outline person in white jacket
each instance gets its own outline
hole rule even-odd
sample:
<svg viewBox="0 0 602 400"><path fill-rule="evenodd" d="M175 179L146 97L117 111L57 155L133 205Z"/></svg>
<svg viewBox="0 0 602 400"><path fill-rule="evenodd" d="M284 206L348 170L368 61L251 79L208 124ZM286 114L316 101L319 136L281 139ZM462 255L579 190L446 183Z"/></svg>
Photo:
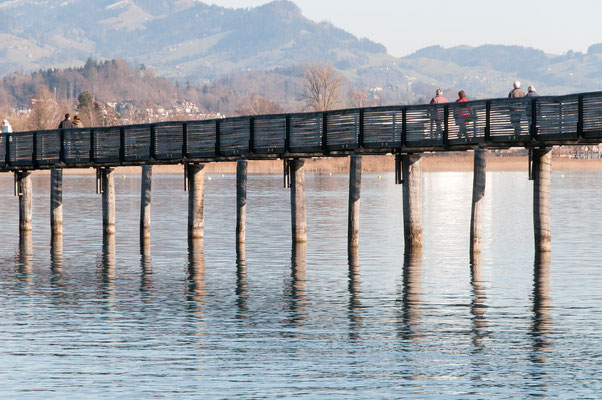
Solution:
<svg viewBox="0 0 602 400"><path fill-rule="evenodd" d="M12 128L8 120L6 119L4 119L2 124L1 131L3 133L12 133Z"/></svg>

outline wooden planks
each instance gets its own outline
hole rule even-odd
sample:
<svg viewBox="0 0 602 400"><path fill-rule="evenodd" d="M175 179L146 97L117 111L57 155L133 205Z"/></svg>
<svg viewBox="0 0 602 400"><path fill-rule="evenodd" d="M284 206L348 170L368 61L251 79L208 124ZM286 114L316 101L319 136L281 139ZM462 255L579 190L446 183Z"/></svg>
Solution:
<svg viewBox="0 0 602 400"><path fill-rule="evenodd" d="M583 135L587 137L602 136L602 94L598 92L599 93L589 93L583 95Z"/></svg>
<svg viewBox="0 0 602 400"><path fill-rule="evenodd" d="M66 130L63 132L64 144L64 161L67 163L73 163L90 162L90 156L91 136L90 129L74 129L72 130ZM48 149L52 151L52 148Z"/></svg>
<svg viewBox="0 0 602 400"><path fill-rule="evenodd" d="M286 116L256 116L254 120L254 153L265 154L281 153L285 152L286 119Z"/></svg>
<svg viewBox="0 0 602 400"><path fill-rule="evenodd" d="M186 155L191 158L202 157L210 157L215 155L216 129L216 120L209 120L207 121L200 121L188 122L186 123L187 129L187 142Z"/></svg>
<svg viewBox="0 0 602 400"><path fill-rule="evenodd" d="M120 158L120 146L121 148L120 135L121 129L118 127L113 127L109 128L94 129L94 141L93 145L94 157L96 162L119 162Z"/></svg>
<svg viewBox="0 0 602 400"><path fill-rule="evenodd" d="M294 114L290 116L290 151L297 153L322 151L323 119L322 113L309 113L305 114Z"/></svg>
<svg viewBox="0 0 602 400"><path fill-rule="evenodd" d="M124 139L123 140L125 146L122 150L124 160L129 161L145 161L151 159L151 130L152 126L148 125L137 125L133 126L127 126L123 128Z"/></svg>
<svg viewBox="0 0 602 400"><path fill-rule="evenodd" d="M40 131L36 132L36 160L39 165L54 165L60 161L61 138L60 131L56 130L57 131ZM87 151L89 148L89 143L86 149Z"/></svg>
<svg viewBox="0 0 602 400"><path fill-rule="evenodd" d="M341 111L326 113L326 125L327 139L326 146L328 150L337 150L354 149L359 147L360 117L360 110L343 110Z"/></svg>
<svg viewBox="0 0 602 400"><path fill-rule="evenodd" d="M535 116L536 120L537 133L541 139L549 137L567 136L566 135L576 136L578 123L578 96L574 96L552 97L548 96L546 97L541 97L537 99Z"/></svg>
<svg viewBox="0 0 602 400"><path fill-rule="evenodd" d="M220 125L220 136L219 149L220 153L227 156L247 154L249 151L250 129L250 117L240 117L236 118L224 119Z"/></svg>
<svg viewBox="0 0 602 400"><path fill-rule="evenodd" d="M397 147L401 146L402 141L403 113L401 107L386 109L368 109L364 111L364 125L363 130L364 134L363 141L363 147L368 148Z"/></svg>
<svg viewBox="0 0 602 400"><path fill-rule="evenodd" d="M155 144L153 157L159 160L181 159L183 155L184 131L184 124L176 122L172 123L162 123L154 125L154 134Z"/></svg>

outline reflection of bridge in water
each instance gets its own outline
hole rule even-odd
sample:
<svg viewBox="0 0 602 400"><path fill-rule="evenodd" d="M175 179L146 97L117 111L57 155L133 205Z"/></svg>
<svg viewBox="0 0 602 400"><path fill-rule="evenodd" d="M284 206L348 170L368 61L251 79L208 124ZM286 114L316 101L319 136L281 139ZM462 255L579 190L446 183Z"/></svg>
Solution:
<svg viewBox="0 0 602 400"><path fill-rule="evenodd" d="M20 233L32 231L32 188L30 176L32 170L51 169L51 221L53 237L62 236L62 169L67 168L97 168L97 192L102 193L104 235L115 234L115 210L114 167L141 165L143 170L140 226L141 244L149 243L152 165L183 163L189 194L188 237L201 239L204 235L204 163L237 160L237 244L240 251L245 242L247 175L247 163L251 160L280 159L284 161L285 185L291 188L291 213L293 242L307 241L305 197L304 159L312 157L350 157L349 229L348 242L350 250L358 246L361 155L395 154L396 183L403 184L404 229L406 248L420 247L422 243L421 155L426 152L474 151L475 163L471 229L471 257L480 254L480 216L485 187L486 149L528 147L530 156L530 178L534 180L534 222L536 251L550 251L550 173L551 147L555 145L593 144L602 142L602 92L562 96L510 99L496 99L433 105L395 106L307 113L242 117L203 121L170 122L142 125L8 133L0 136L0 171L15 173L15 193L19 195Z"/></svg>

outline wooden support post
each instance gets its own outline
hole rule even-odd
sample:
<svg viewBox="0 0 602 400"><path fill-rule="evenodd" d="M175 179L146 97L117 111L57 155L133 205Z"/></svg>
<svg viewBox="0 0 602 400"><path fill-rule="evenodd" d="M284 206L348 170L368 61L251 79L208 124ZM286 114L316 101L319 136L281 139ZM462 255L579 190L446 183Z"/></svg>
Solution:
<svg viewBox="0 0 602 400"><path fill-rule="evenodd" d="M237 249L240 251L244 247L246 235L246 214L247 192L247 172L248 162L245 160L237 160L237 217L236 230L236 237Z"/></svg>
<svg viewBox="0 0 602 400"><path fill-rule="evenodd" d="M418 154L402 155L403 194L404 229L404 233L406 252L411 252L413 248L417 249L422 247L422 170L421 155Z"/></svg>
<svg viewBox="0 0 602 400"><path fill-rule="evenodd" d="M151 220L151 198L152 176L152 165L142 165L141 186L140 220L140 242L141 246L148 242L150 238Z"/></svg>
<svg viewBox="0 0 602 400"><path fill-rule="evenodd" d="M63 170L59 168L51 168L50 189L50 210L51 236L53 237L63 235L63 204L62 200L63 188Z"/></svg>
<svg viewBox="0 0 602 400"><path fill-rule="evenodd" d="M32 196L33 194L31 176L31 172L27 171L21 171L16 173L19 201L19 228L21 233L26 232L32 232Z"/></svg>
<svg viewBox="0 0 602 400"><path fill-rule="evenodd" d="M114 172L114 168L101 168L102 192L102 200L103 222L103 236L110 236L115 234L115 193Z"/></svg>
<svg viewBox="0 0 602 400"><path fill-rule="evenodd" d="M486 150L478 148L474 152L473 190L472 197L472 205L470 231L470 260L473 262L478 259L481 252L481 226L482 212L484 201L486 182Z"/></svg>
<svg viewBox="0 0 602 400"><path fill-rule="evenodd" d="M532 171L534 184L533 191L533 206L535 245L536 253L543 252L551 252L551 246L550 202L551 164L552 148L542 148L533 150L533 160Z"/></svg>
<svg viewBox="0 0 602 400"><path fill-rule="evenodd" d="M306 202L305 187L304 160L295 159L290 161L291 187L291 210L292 232L292 243L307 242Z"/></svg>
<svg viewBox="0 0 602 400"><path fill-rule="evenodd" d="M362 162L362 155L350 155L349 188L349 197L348 220L348 250L358 247L359 241L360 198L361 190Z"/></svg>
<svg viewBox="0 0 602 400"><path fill-rule="evenodd" d="M204 187L205 175L204 164L190 164L186 166L188 173L189 194L188 203L188 236L192 239L202 239L204 236Z"/></svg>

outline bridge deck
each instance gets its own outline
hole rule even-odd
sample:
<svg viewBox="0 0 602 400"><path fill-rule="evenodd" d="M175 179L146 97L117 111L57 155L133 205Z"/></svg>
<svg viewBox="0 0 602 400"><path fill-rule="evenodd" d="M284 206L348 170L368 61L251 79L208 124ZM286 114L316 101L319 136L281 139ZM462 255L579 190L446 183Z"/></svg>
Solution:
<svg viewBox="0 0 602 400"><path fill-rule="evenodd" d="M344 156L352 153L371 154L459 151L474 148L541 147L545 146L602 143L602 91L572 95L529 98L480 100L463 103L379 107L318 112L229 118L213 120L157 123L142 125L5 133L0 138L0 171L108 166L226 161L240 158L263 159L326 156Z"/></svg>

